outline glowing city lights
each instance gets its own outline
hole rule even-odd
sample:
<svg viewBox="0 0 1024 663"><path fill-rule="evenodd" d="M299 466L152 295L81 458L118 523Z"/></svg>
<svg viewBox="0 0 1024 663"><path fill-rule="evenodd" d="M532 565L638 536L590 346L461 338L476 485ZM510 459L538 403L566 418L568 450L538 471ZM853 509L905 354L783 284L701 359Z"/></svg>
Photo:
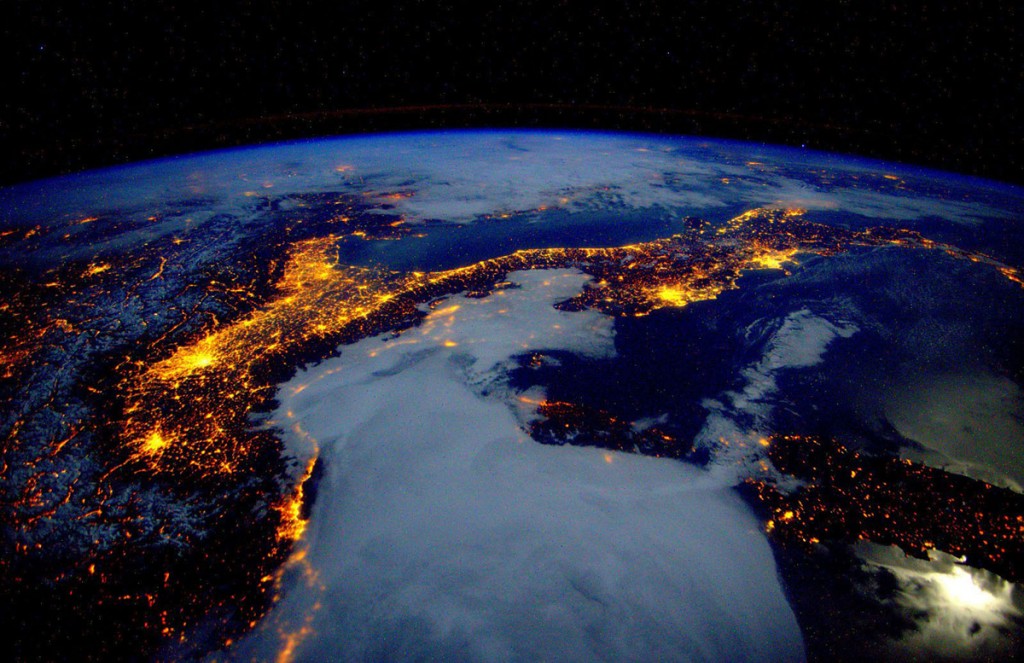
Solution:
<svg viewBox="0 0 1024 663"><path fill-rule="evenodd" d="M228 291L246 306L209 316L177 335L161 330L115 358L108 385L87 394L112 400L103 424L118 455L89 493L100 494L99 507L83 514L82 521L121 525L139 517L117 494L118 482L154 479L180 486L247 486L254 482L265 458L281 451L270 425L255 426L256 414L269 411L276 387L298 365L320 359L344 345L388 331L418 328L389 345L422 343L423 347L466 348L475 341L451 336L460 308L446 299L457 292L478 296L501 292L511 271L572 268L592 277L580 291L556 307L568 311L590 308L615 316L672 315L670 311L712 300L740 287L751 270L784 270L772 277L783 278L806 255L832 255L858 247L898 247L941 251L953 258L979 263L1024 288L1022 273L989 257L931 241L912 231L885 229L849 230L806 221L800 210L757 208L716 226L701 224L672 237L617 247L528 249L443 271L400 272L341 264L337 244L350 238L369 241L405 237L411 224L391 217L380 227L357 227L354 215L332 218L333 234L290 242L265 289L230 279L204 286L203 296ZM933 548L970 555L971 563L1013 577L1022 571L1011 563L1020 547L1024 510L1006 514L991 507L980 484L951 484L947 478L908 464L881 468L836 452L818 466L799 502L764 483L757 486L770 514L765 527L774 536L793 536L805 543L848 536L893 541L916 555ZM690 447L657 426L639 428L616 414L581 404L546 400L523 394L518 401L538 415L524 425L537 441L552 444L587 444L600 447L603 463L614 463L619 452L683 458ZM317 459L316 453L300 471L282 478L275 503L262 507L270 522L257 542L247 590L258 596L269 591L267 566L277 568L304 535ZM17 330L0 344L1 376L14 379L23 368L42 361L48 341L78 334L81 321L70 316L28 316L23 302L0 303ZM181 635L203 611L201 604L169 615L160 595L175 577L126 602L153 636ZM82 499L82 486L47 496L45 474L30 467L10 507L27 527L49 518L46 507ZM119 267L94 257L71 274L49 274L36 288L78 296L83 279L96 287L116 275ZM947 504L951 512L906 511L904 503L922 487L963 497L966 504ZM163 285L175 267L154 251L139 263L143 281ZM983 590L956 576L943 585L950 596L967 603L986 601ZM239 592L219 601L246 605L245 617L255 623L266 608ZM103 561L84 559L80 570L102 588L108 573ZM281 660L288 660L309 630L282 634ZM45 454L61 454L82 426L48 440ZM839 496L820 493L812 479L823 474L836 486L851 486ZM786 444L766 437L756 441L763 454L785 454ZM22 443L23 420L15 418L7 442L11 449ZM398 202L413 194L403 191L372 194L375 199ZM876 507L879 496L897 497L901 510ZM146 531L155 540L168 535L160 523ZM47 410L60 413L67 403L44 402ZM206 505L210 518L230 519ZM537 355L529 365L539 367L547 360ZM337 165L337 173L350 173L352 166Z"/></svg>

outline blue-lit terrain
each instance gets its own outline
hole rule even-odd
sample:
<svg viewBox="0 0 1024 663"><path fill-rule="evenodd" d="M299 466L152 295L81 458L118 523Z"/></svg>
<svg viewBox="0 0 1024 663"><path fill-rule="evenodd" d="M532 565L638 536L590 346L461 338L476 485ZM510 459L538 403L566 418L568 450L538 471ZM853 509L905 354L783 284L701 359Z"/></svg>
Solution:
<svg viewBox="0 0 1024 663"><path fill-rule="evenodd" d="M846 156L754 144L638 134L482 131L383 135L292 143L179 157L0 189L0 616L14 659L117 658L264 660L460 659L825 660L1009 660L1024 653L1024 207L1024 190L1009 185Z"/></svg>

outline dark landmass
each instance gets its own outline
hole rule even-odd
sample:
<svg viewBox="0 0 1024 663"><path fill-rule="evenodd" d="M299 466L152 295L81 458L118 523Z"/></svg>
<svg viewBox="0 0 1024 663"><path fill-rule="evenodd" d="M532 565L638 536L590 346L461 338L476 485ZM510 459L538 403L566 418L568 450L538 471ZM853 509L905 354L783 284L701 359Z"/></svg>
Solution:
<svg viewBox="0 0 1024 663"><path fill-rule="evenodd" d="M613 248L550 248L519 251L446 271L401 273L339 264L337 243L345 238L398 237L409 231L398 219L362 214L354 200L305 200L265 234L224 223L237 234L211 246L235 251L226 258L200 245L201 266L178 265L154 248L82 265L61 283L68 302L12 298L5 302L28 327L0 349L10 361L0 395L11 407L2 422L4 437L0 583L9 601L2 618L18 637L9 647L20 658L130 658L173 650L175 657L190 656L223 646L250 628L272 603L277 571L304 529L317 479L317 460L296 474L281 458L281 441L268 429L254 426L254 416L272 410L275 387L301 365L331 356L344 343L418 324L423 307L455 293L489 293L517 270L576 268L594 278L581 293L558 306L571 311L587 307L626 318L710 300L736 287L745 271L781 268L799 252L829 256L861 246L943 251L954 257L981 263L1016 283L1018 270L899 229L846 230L805 221L798 210L751 210L717 226L693 221L683 235ZM584 408L551 405L548 419L610 448L679 456L682 450L657 429L630 431L612 415ZM248 250L237 248L239 231Z"/></svg>
<svg viewBox="0 0 1024 663"><path fill-rule="evenodd" d="M538 404L537 411L542 418L530 423L528 429L532 438L541 443L558 445L571 444L578 446L593 446L606 449L659 457L682 459L691 451L691 445L684 444L655 426L639 429L630 423L601 410L573 403L544 401Z"/></svg>
<svg viewBox="0 0 1024 663"><path fill-rule="evenodd" d="M795 436L782 436L771 439L768 454L774 466L782 473L800 478L808 483L791 494L782 493L770 482L751 480L760 500L770 507L771 515L766 527L773 535L795 539L810 545L825 541L855 542L862 539L885 545L896 545L909 555L925 559L933 548L964 559L965 564L993 572L1015 583L1024 579L1024 494L898 458L869 456L847 450L834 442Z"/></svg>

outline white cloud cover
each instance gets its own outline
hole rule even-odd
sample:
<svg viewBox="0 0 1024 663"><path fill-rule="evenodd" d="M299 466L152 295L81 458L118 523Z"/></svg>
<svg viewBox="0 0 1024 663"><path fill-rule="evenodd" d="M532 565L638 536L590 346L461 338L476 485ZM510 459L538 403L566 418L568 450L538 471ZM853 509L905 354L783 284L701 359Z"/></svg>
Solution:
<svg viewBox="0 0 1024 663"><path fill-rule="evenodd" d="M895 601L912 616L917 627L890 644L892 657L901 659L976 660L1011 660L1021 643L1012 628L1014 620L1019 621L1024 615L1014 597L1014 585L992 573L962 565L955 557L933 550L928 561L905 556L898 548L860 542L857 546L858 555L870 565L889 569L900 585Z"/></svg>
<svg viewBox="0 0 1024 663"><path fill-rule="evenodd" d="M963 474L1021 492L1024 485L1024 390L1008 378L979 371L971 374L932 373L923 378L906 379L891 391L885 406L886 416L900 434L920 444L921 450L908 449L903 451L906 457L959 474Z"/></svg>
<svg viewBox="0 0 1024 663"><path fill-rule="evenodd" d="M849 320L829 321L805 308L790 313L778 323L778 327L766 341L761 359L741 370L740 375L744 381L740 389L723 393L718 399L704 401L709 414L695 440L695 445L712 450L712 471L739 481L760 471L767 471L765 447L758 442L771 433L771 416L775 406L774 397L778 389L776 377L780 371L809 367L821 363L830 343L839 338L850 338L859 328ZM748 327L747 335L759 333L772 322L761 320Z"/></svg>
<svg viewBox="0 0 1024 663"><path fill-rule="evenodd" d="M59 223L110 210L135 210L145 216L184 200L203 199L202 208L181 213L195 225L217 213L249 215L254 197L337 190L359 193L404 192L412 196L382 201L410 220L437 219L465 224L482 216L556 207L574 210L604 209L609 201L631 209L667 208L683 214L700 214L728 205L767 206L800 206L813 210L841 210L881 219L908 220L931 216L967 223L1007 213L981 203L911 189L892 193L835 184L816 186L809 183L824 172L830 175L897 173L929 184L953 182L948 176L896 165L807 151L751 144L680 137L589 132L507 130L400 134L335 138L222 151L148 162L0 190L0 207L6 211L8 222ZM977 192L996 185L978 181L972 184ZM787 169L805 176L793 179Z"/></svg>
<svg viewBox="0 0 1024 663"><path fill-rule="evenodd" d="M784 177L778 177L771 180L768 188L752 188L742 194L743 198L753 206L763 206L777 208L800 208L810 211L833 211L860 215L868 218L895 221L910 221L926 218L938 218L966 225L976 225L988 218L1013 218L1009 212L984 204L940 197L923 195L911 191L902 191L898 194L864 188L830 187L821 189L806 182Z"/></svg>
<svg viewBox="0 0 1024 663"><path fill-rule="evenodd" d="M344 348L341 356L301 373L281 389L281 423L300 426L290 437L299 455L315 437L326 460L326 472L300 556L307 571L286 582L282 599L255 632L232 652L238 659L271 657L295 634L297 660L362 660L373 658L488 660L798 660L804 656L799 629L778 583L773 557L755 518L725 483L694 467L678 462L584 448L539 445L522 433L501 380L504 362L526 349L563 349L594 355L613 353L611 319L592 311L565 313L550 306L578 291L586 277L568 270L512 274L523 287L481 299L455 297L439 305L424 325L387 342L375 337Z"/></svg>

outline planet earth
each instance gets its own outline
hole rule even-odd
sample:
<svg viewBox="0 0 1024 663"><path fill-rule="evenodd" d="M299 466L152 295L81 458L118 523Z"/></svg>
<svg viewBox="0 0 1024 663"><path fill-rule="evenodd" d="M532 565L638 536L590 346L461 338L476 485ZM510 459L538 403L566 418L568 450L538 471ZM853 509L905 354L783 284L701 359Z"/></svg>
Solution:
<svg viewBox="0 0 1024 663"><path fill-rule="evenodd" d="M494 130L375 135L312 140L176 157L0 188L0 533L0 618L13 659L328 660L1011 660L1024 650L1024 189L996 182L813 150L687 137L595 132Z"/></svg>

